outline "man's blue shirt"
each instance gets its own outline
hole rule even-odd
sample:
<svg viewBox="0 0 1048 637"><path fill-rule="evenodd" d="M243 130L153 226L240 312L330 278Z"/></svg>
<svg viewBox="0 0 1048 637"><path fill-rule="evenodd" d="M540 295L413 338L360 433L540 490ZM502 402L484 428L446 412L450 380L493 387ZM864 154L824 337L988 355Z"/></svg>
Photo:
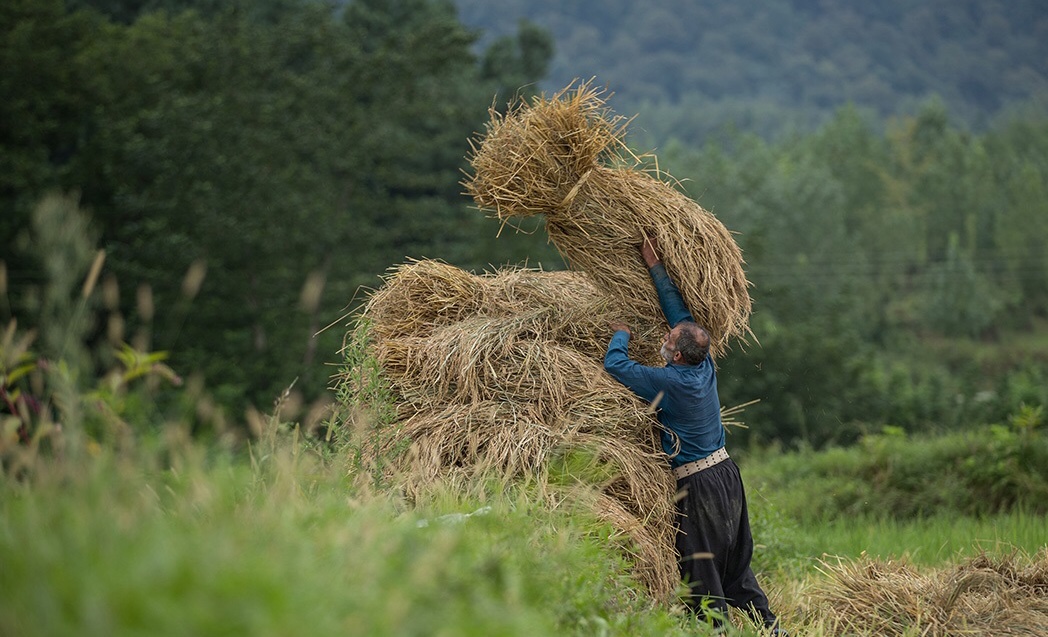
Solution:
<svg viewBox="0 0 1048 637"><path fill-rule="evenodd" d="M661 424L676 435L681 449L676 455L676 438L667 431L661 433L662 446L674 467L703 458L725 445L714 364L709 354L699 365L682 365L670 364L664 367L648 367L629 359L627 350L629 335L626 331L618 331L612 338L604 359L604 367L610 374L644 400L651 402L661 393L657 407L657 416ZM683 321L694 321L680 293L660 262L650 269L663 312L671 328Z"/></svg>

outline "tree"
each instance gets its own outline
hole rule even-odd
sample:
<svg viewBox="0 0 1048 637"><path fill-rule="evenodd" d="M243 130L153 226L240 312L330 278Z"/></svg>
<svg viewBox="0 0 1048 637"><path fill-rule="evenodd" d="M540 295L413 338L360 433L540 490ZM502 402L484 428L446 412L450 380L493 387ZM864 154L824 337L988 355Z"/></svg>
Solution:
<svg viewBox="0 0 1048 637"><path fill-rule="evenodd" d="M15 286L15 305L20 304L19 289L44 282L40 273L42 265L35 254L26 251L31 212L45 192L67 186L66 176L73 165L87 112L83 83L84 71L75 54L95 33L98 24L86 14L66 12L61 0L11 0L0 7L0 115L0 257L4 260L9 278Z"/></svg>
<svg viewBox="0 0 1048 637"><path fill-rule="evenodd" d="M486 120L486 110L505 73L518 79L543 66L536 34L521 34L522 53L494 75L484 75L472 47L476 36L457 21L451 4L426 0L362 0L340 8L306 0L274 0L270 2L164 3L169 10L152 10L153 4L124 3L120 21L109 22L94 12L91 35L69 43L54 56L83 70L76 83L83 106L69 126L75 144L60 174L53 161L42 161L41 174L71 189L80 188L83 205L92 211L113 273L124 287L149 286L156 305L155 346L172 350L175 367L202 372L223 401L237 409L248 402L267 403L298 376L298 387L315 395L323 392L327 373L323 357L335 357L342 336L335 329L313 336L352 307L358 286L379 284L378 274L409 257L440 257L464 266L486 265L498 226L470 210L459 186L469 136ZM132 330L150 319L136 315L133 301L125 297L120 308ZM207 272L195 299L184 295L184 276ZM54 143L43 132L31 141L50 152ZM50 5L34 19L57 18L57 7ZM38 196L36 184L25 183L24 197ZM36 62L25 55L22 71Z"/></svg>

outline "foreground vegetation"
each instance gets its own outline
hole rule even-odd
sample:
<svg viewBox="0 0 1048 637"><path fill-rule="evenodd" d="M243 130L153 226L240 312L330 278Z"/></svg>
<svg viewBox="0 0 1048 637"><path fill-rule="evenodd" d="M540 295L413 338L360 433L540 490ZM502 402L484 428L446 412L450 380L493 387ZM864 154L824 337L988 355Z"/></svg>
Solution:
<svg viewBox="0 0 1048 637"><path fill-rule="evenodd" d="M585 485L573 480L571 499L530 484L506 484L497 474L475 483L450 484L410 501L380 479L380 467L365 464L357 450L369 443L374 414L351 414L353 405L336 400L335 413L319 418L284 392L268 415L249 410L244 427L231 427L209 408L206 392L186 384L165 395L157 386L174 381L158 354L114 357L112 372L100 379L70 373L79 366L27 357L30 337L11 325L2 342L5 409L0 414L0 633L23 635L252 634L381 635L710 635L676 607L654 606L632 574L621 536L584 506ZM1043 492L1048 484L1044 427L1039 411L1031 408L1006 423L972 430L971 434L907 438L892 429L851 448L793 452L754 447L736 453L748 482L757 552L754 563L777 611L795 634L837 635L842 627L841 591L864 586L863 573L889 569L894 577L917 578L914 568L967 570L966 559L1000 559L1002 576L1017 572L1038 587L1040 565L1048 568ZM952 480L1004 485L983 494L998 506L974 508L963 499L941 497L943 467L953 466ZM913 618L902 607L890 620L907 634L949 634L918 608ZM736 615L732 634L757 635ZM886 503L925 503L908 511ZM979 562L980 578L996 572ZM885 634L873 628L847 634Z"/></svg>
<svg viewBox="0 0 1048 637"><path fill-rule="evenodd" d="M269 420L263 436L242 453L199 444L177 429L118 453L109 449L71 453L61 460L38 458L25 465L23 479L3 481L3 514L0 625L6 634L202 634L290 634L307 627L312 634L389 635L435 634L702 634L675 614L646 605L601 525L574 512L549 510L540 494L463 485L416 508L371 488L345 454L320 453ZM767 501L759 497L754 505L757 538L769 542L785 531L795 542L761 550L760 569L778 609L795 625L816 626L826 618L804 614L803 602L824 552L855 559L861 551L888 559L922 555L920 563L938 566L982 550L1000 554L1023 550L1032 554L1044 543L1045 520L1016 513L978 521L943 517L909 525L865 519L839 520L801 546L795 524L766 519ZM957 551L945 550L944 529L951 532ZM850 544L839 541L845 531L855 537Z"/></svg>
<svg viewBox="0 0 1048 637"><path fill-rule="evenodd" d="M351 447L311 442L275 418L265 418L258 438L233 445L196 440L174 422L156 435L125 442L121 448L61 445L61 453L8 449L0 495L0 633L24 635L243 634L390 635L624 635L707 634L673 610L652 607L632 579L609 528L587 517L583 509L550 508L548 495L497 483L452 486L424 502L409 503L373 486L370 472L354 463ZM874 557L939 568L977 554L1032 556L1045 546L1045 516L1016 511L974 518L946 514L915 521L894 521L888 516L836 516L834 521L812 524L785 515L780 493L765 487L751 487L758 568L779 613L801 634L825 635L832 618L820 614L813 590L826 585L825 560ZM773 454L768 465L798 462L796 454Z"/></svg>
<svg viewBox="0 0 1048 637"><path fill-rule="evenodd" d="M651 607L629 578L607 528L575 511L551 509L542 494L519 488L501 490L468 484L412 506L370 486L370 475L353 464L346 449L320 450L269 418L260 436L239 450L198 442L174 424L155 437L137 440L120 450L89 446L78 450L64 445L62 455L34 454L31 448L9 451L0 489L0 633L15 635L247 634L382 635L586 635L607 631L618 635L683 633L679 617Z"/></svg>

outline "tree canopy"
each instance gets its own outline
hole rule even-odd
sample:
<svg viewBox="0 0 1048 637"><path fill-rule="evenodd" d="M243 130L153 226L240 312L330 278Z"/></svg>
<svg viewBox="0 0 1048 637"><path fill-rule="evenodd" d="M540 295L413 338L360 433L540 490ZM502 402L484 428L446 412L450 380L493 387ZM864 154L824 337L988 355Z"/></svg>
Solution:
<svg viewBox="0 0 1048 637"><path fill-rule="evenodd" d="M560 261L539 239L525 237L491 250L498 226L468 208L458 186L469 137L483 124L493 95L545 71L550 45L543 34L523 27L519 36L499 39L485 57L474 53L475 34L459 23L450 4L425 0L360 0L341 8L321 2L283 0L268 2L83 2L69 8L60 0L16 0L3 8L4 96L0 155L8 165L0 184L5 258L15 285L40 283L29 227L29 210L48 189L78 193L80 205L89 211L108 256L107 270L125 287L150 286L158 310L151 323L151 347L175 349L178 364L204 372L229 402L267 401L298 376L323 388L325 368L316 366L318 350L332 362L340 334L314 335L349 307L360 286L376 286L383 270L408 258L432 255L469 268L524 259ZM196 298L185 297L184 276L207 270ZM125 297L120 309L131 328L146 319L136 315L133 299Z"/></svg>
<svg viewBox="0 0 1048 637"><path fill-rule="evenodd" d="M727 124L774 138L795 130L812 131L849 102L880 121L903 114L915 115L929 98L938 95L961 126L982 130L999 115L1029 107L1043 113L1048 90L1048 11L1039 0L888 0L864 3L817 0L671 0L651 3L595 0L507 0L496 4L480 0L456 0L464 22L495 34L511 29L523 17L550 31L558 48L543 88L554 91L574 79L595 77L615 91L620 112L637 116L637 138L649 145L663 145L672 137L699 144Z"/></svg>

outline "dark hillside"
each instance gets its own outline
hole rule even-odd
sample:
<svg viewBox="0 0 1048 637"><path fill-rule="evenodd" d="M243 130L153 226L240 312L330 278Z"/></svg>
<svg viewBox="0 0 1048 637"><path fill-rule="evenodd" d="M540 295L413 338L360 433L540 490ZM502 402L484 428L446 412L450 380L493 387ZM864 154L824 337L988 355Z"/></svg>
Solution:
<svg viewBox="0 0 1048 637"><path fill-rule="evenodd" d="M543 90L558 90L576 77L596 77L615 92L614 108L624 114L640 113L636 123L660 143L673 136L687 143L701 142L715 129L727 123L770 137L792 129L811 130L849 101L876 121L916 111L931 98L940 99L957 122L978 131L1000 116L1024 109L1043 112L1048 101L1048 4L1040 0L890 0L869 3L814 0L667 0L652 4L619 0L581 0L565 3L554 0L456 0L462 21L494 37L516 29L520 18L531 21L552 33L557 50Z"/></svg>

